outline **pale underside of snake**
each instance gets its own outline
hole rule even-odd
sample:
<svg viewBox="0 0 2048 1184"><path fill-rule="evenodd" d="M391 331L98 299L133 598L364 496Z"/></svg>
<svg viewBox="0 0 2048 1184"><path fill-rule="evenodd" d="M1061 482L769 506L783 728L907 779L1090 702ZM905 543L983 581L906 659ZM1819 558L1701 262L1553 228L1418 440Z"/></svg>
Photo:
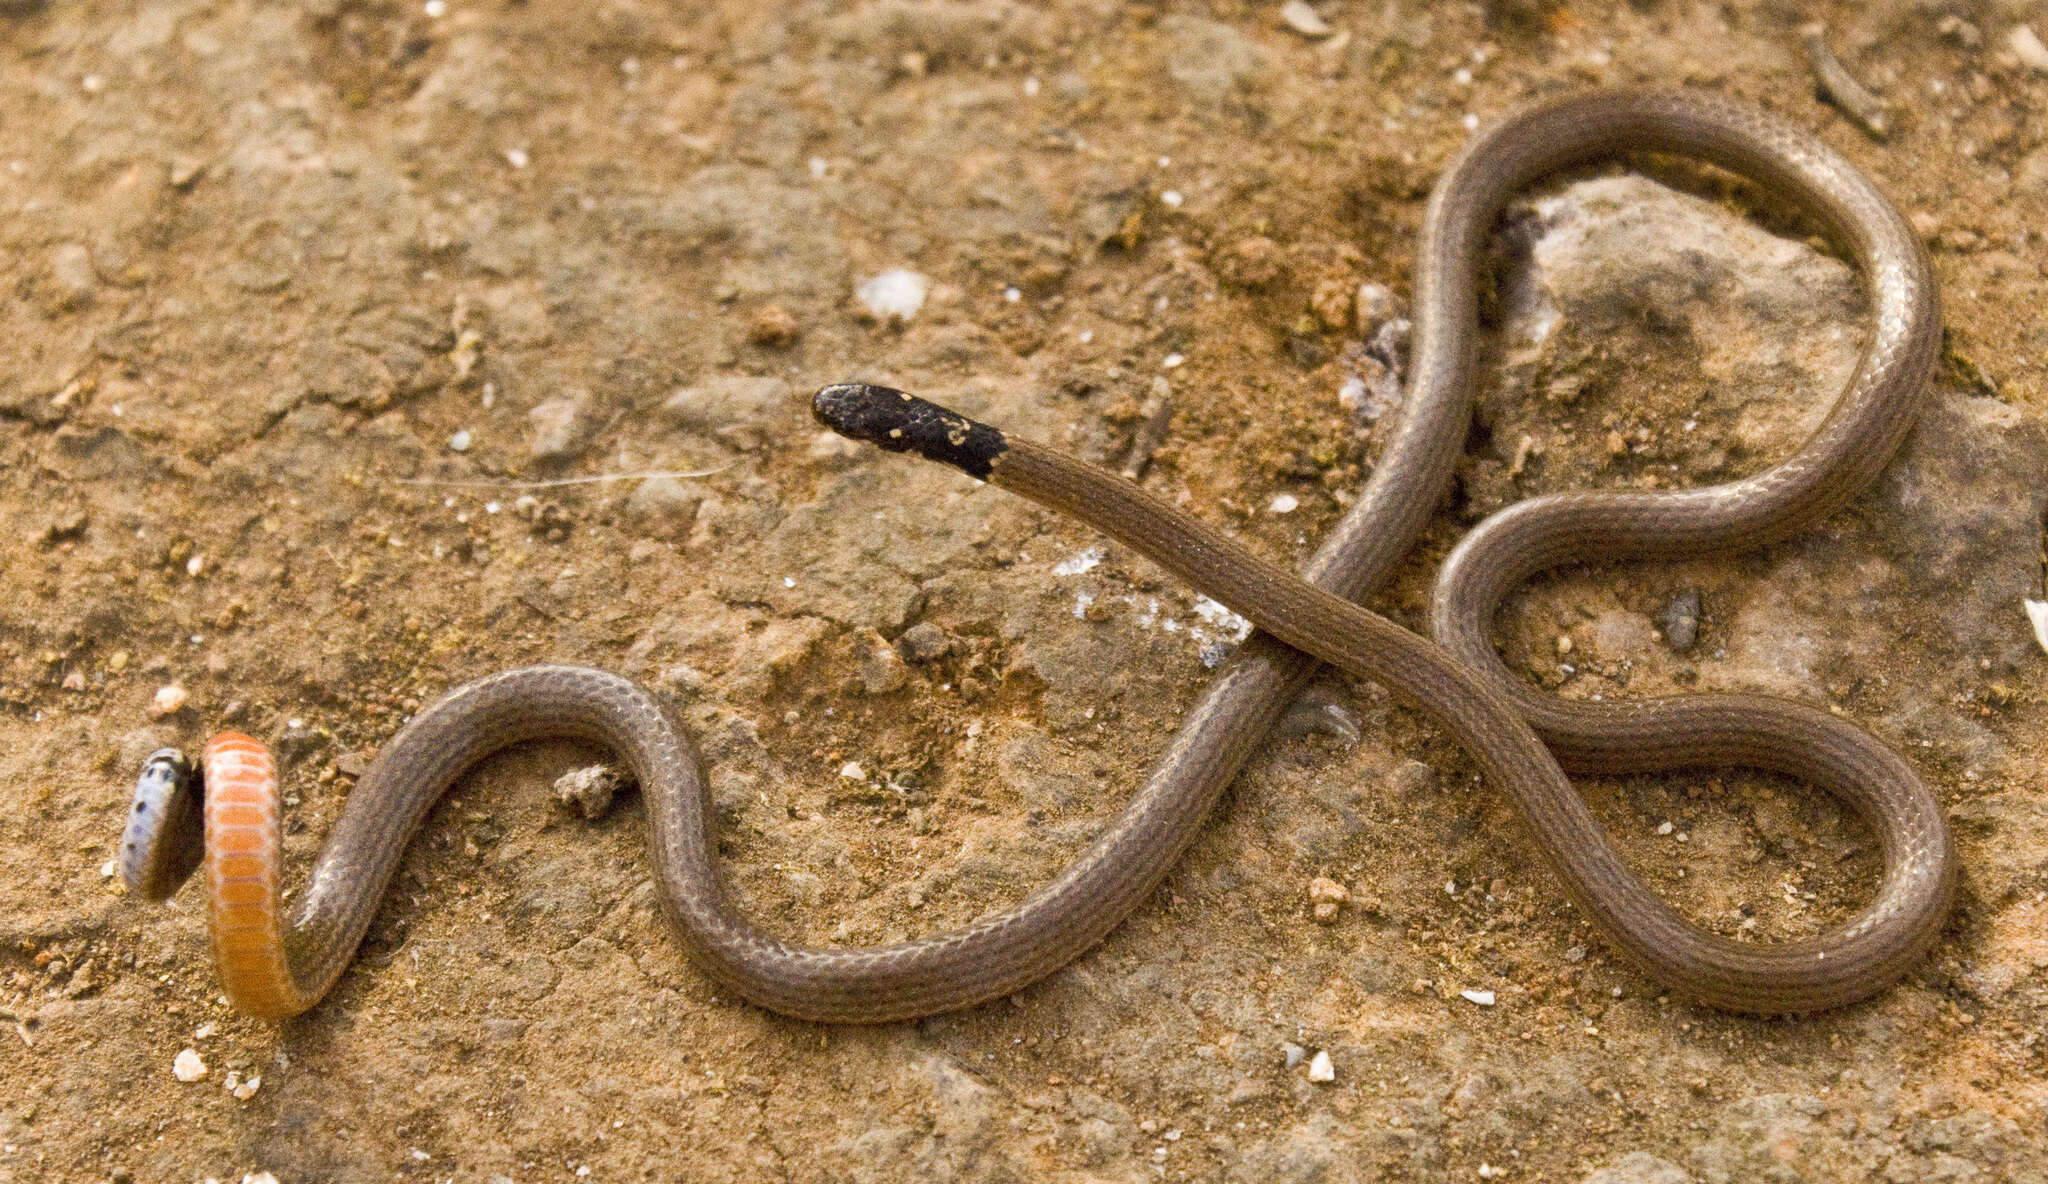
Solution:
<svg viewBox="0 0 2048 1184"><path fill-rule="evenodd" d="M682 948L717 982L765 1008L824 1022L878 1022L955 1009L1011 992L1070 962L1140 904L1185 851L1222 792L1320 660L1384 684L1427 714L1471 754L1488 782L1512 795L1562 886L1611 945L1672 990L1717 1007L1759 1013L1799 1012L1854 1002L1896 981L1936 938L1953 894L1954 855L1939 804L1911 767L1867 733L1825 711L1763 696L1703 695L1602 704L1567 702L1522 686L1494 650L1491 618L1513 585L1545 567L1750 549L1795 533L1857 495L1889 460L1913 421L1936 352L1940 317L1931 272L1918 240L1862 173L1808 134L1740 103L1695 91L1590 92L1532 105L1479 133L1449 166L1428 205L1414 288L1415 347L1402 407L1367 486L1299 578L1132 484L897 391L851 383L819 391L813 412L836 431L943 462L1090 523L1258 624L1187 716L1154 773L1090 846L1046 887L957 931L877 948L805 948L761 932L739 913L722 879L697 756L666 704L629 680L580 666L531 666L477 679L427 708L386 744L353 791L288 919L279 896L276 770L258 743L229 733L209 744L198 777L172 752L145 765L121 856L125 876L140 893L165 897L205 858L215 959L229 997L252 1014L282 1019L315 1005L353 957L406 845L440 795L485 755L525 740L574 736L608 746L639 782L647 808L654 881ZM1872 311L1863 355L1826 421L1793 455L1749 479L1694 491L1559 494L1525 501L1487 520L1460 543L1437 578L1430 642L1363 609L1442 499L1467 431L1484 245L1505 202L1532 181L1575 164L1639 150L1682 155L1733 171L1817 223L1858 263ZM1886 867L1868 905L1818 937L1777 944L1737 942L1689 924L1631 871L1562 771L1654 771L1698 764L1760 766L1831 791L1877 835Z"/></svg>

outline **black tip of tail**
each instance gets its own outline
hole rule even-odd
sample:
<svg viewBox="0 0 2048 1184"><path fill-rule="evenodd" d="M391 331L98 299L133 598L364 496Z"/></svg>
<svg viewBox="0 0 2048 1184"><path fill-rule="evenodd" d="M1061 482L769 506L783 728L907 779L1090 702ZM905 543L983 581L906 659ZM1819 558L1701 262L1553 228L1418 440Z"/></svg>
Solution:
<svg viewBox="0 0 2048 1184"><path fill-rule="evenodd" d="M952 465L981 480L988 480L994 460L1009 448L1002 432L931 402L891 388L855 383L830 385L818 391L813 399L813 415L821 424L849 438L871 442L893 452L915 452L928 459Z"/></svg>

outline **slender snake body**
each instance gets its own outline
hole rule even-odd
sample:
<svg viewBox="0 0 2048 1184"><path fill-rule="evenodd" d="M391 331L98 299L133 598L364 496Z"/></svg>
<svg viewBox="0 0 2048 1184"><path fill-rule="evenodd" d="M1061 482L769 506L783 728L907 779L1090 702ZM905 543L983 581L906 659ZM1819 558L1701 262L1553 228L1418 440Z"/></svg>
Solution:
<svg viewBox="0 0 2048 1184"><path fill-rule="evenodd" d="M165 897L199 859L202 812L216 958L231 999L253 1014L281 1019L316 1004L350 961L410 837L446 788L488 753L527 739L577 736L612 748L644 790L655 884L683 947L713 979L756 1004L805 1019L874 1023L957 1008L1009 993L1065 964L1116 926L1178 861L1222 791L1320 660L1382 683L1429 714L1472 754L1489 783L1512 794L1569 895L1616 948L1674 990L1714 1006L1753 1013L1801 1012L1853 1002L1894 982L1934 941L1953 895L1953 853L1940 807L1910 766L1865 732L1822 711L1760 696L1698 695L1618 703L1566 703L1517 683L1492 647L1492 616L1506 592L1533 572L1560 564L1747 549L1794 533L1854 497L1887 462L1913 421L1938 344L1938 307L1928 263L1910 228L1855 168L1804 132L1736 102L1691 91L1588 93L1527 107L1474 137L1445 173L1428 206L1414 292L1415 345L1404 406L1362 495L1299 579L1133 485L900 392L852 383L819 391L813 413L838 432L945 462L1100 528L1258 624L1187 717L1152 777L1082 855L1032 897L955 931L881 948L803 948L762 933L740 915L722 881L696 755L664 703L629 680L587 668L538 665L467 683L420 714L389 742L355 788L286 924L277 898L275 772L252 740L228 734L208 746L202 778L183 778L179 758L161 753L144 768L122 867L139 891ZM1793 456L1742 482L1677 493L1583 493L1534 498L1490 518L1462 542L1441 571L1432 603L1433 643L1360 607L1408 550L1445 491L1469 421L1481 264L1486 240L1505 201L1529 182L1575 163L1641 149L1692 157L1739 173L1819 222L1858 262L1873 308L1870 340L1832 414ZM1736 942L1693 927L1632 873L1559 767L1609 771L1735 764L1776 769L1832 791L1868 822L1882 846L1886 869L1869 904L1837 929L1781 945ZM196 779L206 786L203 812L176 792Z"/></svg>

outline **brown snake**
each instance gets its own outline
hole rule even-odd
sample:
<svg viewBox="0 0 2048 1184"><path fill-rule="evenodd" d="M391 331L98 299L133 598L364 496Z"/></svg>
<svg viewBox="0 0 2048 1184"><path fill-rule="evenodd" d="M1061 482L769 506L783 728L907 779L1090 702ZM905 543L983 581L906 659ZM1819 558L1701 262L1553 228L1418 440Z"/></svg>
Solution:
<svg viewBox="0 0 2048 1184"><path fill-rule="evenodd" d="M579 736L611 747L639 781L648 807L655 883L683 947L715 980L756 1004L826 1022L877 1022L954 1009L1008 993L1062 966L1107 933L1158 884L1319 658L1386 685L1427 712L1472 754L1489 783L1513 795L1571 897L1613 945L1677 992L1722 1008L1774 1014L1853 1002L1895 981L1934 940L1952 898L1953 855L1941 809L1911 768L1871 736L1823 711L1758 696L1709 695L1594 705L1563 702L1522 688L1493 651L1490 620L1505 592L1532 572L1564 563L1746 549L1789 535L1847 502L1886 464L1913 420L1938 343L1938 308L1928 261L1911 231L1858 170L1804 132L1731 100L1694 92L1602 90L1526 107L1475 137L1447 170L1428 206L1415 284L1415 357L1400 417L1362 494L1300 580L1133 485L896 391L854 384L820 390L813 411L836 431L946 462L1099 527L1259 624L1186 719L1154 775L1087 850L1041 891L960 930L883 948L801 948L762 933L740 915L722 881L696 755L665 705L629 680L581 667L515 669L462 686L401 729L356 786L286 926L276 915L275 814L237 800L219 826L240 863L213 876L233 894L213 915L232 917L236 945L267 927L283 947L219 959L232 997L254 1013L281 1018L314 1005L350 961L410 837L443 791L484 755L526 739ZM1728 168L1817 221L1857 260L1869 293L1874 327L1855 371L1829 418L1795 455L1743 482L1678 493L1583 493L1537 498L1495 516L1466 538L1443 569L1431 612L1441 648L1359 607L1407 551L1445 491L1468 424L1482 251L1504 202L1532 180L1576 163L1632 151L1670 152ZM1734 764L1775 769L1829 789L1861 815L1880 839L1886 868L1869 906L1823 936L1779 944L1741 943L1698 930L1669 908L1628 868L1559 767L1609 771ZM172 794L176 763L162 756L145 768L122 862L131 884L166 896L199 859L196 811ZM275 775L235 737L212 778L244 786Z"/></svg>

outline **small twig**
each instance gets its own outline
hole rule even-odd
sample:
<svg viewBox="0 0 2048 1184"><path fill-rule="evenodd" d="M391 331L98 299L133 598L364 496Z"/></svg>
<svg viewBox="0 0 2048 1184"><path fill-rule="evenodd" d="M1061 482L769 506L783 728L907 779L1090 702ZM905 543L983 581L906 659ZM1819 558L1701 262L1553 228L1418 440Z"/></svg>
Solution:
<svg viewBox="0 0 2048 1184"><path fill-rule="evenodd" d="M1891 111L1885 101L1855 78L1827 45L1825 25L1813 23L1802 27L1802 41L1821 97L1837 106L1880 142L1888 137Z"/></svg>
<svg viewBox="0 0 2048 1184"><path fill-rule="evenodd" d="M729 464L709 469L692 471L653 471L619 474L602 474L532 481L516 481L485 479L431 479L425 478L393 479L392 483L402 485L443 487L519 489L539 489L616 481L643 480L662 478L687 479L712 475L730 468Z"/></svg>
<svg viewBox="0 0 2048 1184"><path fill-rule="evenodd" d="M1142 410L1143 417L1133 434L1132 441L1121 469L1121 475L1128 480L1136 481L1142 476L1154 453L1166 437L1174 412L1170 386L1164 378L1155 378L1151 394Z"/></svg>

